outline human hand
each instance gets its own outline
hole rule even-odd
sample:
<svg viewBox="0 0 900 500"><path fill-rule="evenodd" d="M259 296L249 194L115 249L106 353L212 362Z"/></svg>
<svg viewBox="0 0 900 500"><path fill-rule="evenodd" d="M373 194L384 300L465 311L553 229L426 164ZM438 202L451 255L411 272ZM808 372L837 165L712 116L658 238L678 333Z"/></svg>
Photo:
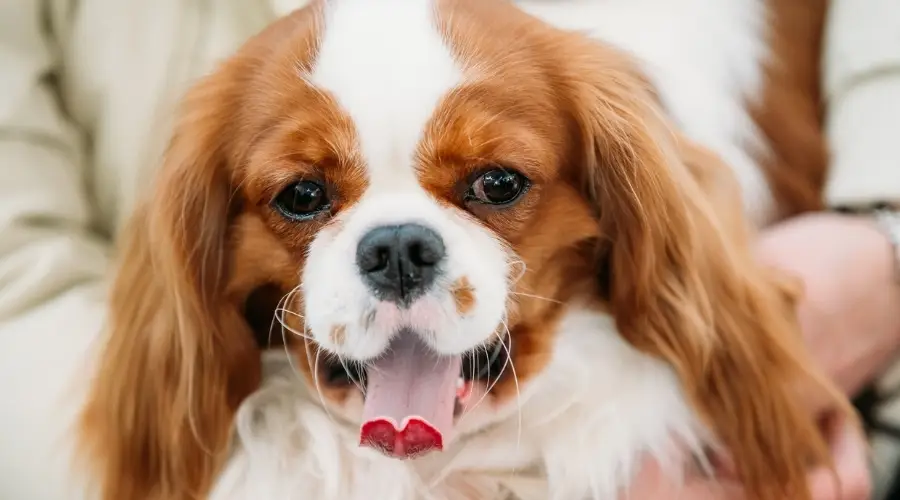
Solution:
<svg viewBox="0 0 900 500"><path fill-rule="evenodd" d="M893 281L894 273L890 247L886 239L869 219L835 214L813 214L796 218L768 229L760 235L756 248L761 261L801 278L805 288L798 312L803 334L813 357L828 376L850 395L880 374L895 357L900 339L900 287ZM810 486L815 500L868 498L871 485L866 463L866 444L855 425L844 420L830 422L824 430L832 446L835 468L842 489L836 489L831 470L819 469L810 472ZM682 483L663 476L655 464L649 462L637 479L627 498L637 500L670 499L673 491L682 491L678 498L686 500L721 500L742 498L741 486L726 474L713 481L705 478L688 478ZM815 408L811 411L817 415L827 414L832 408Z"/></svg>
<svg viewBox="0 0 900 500"><path fill-rule="evenodd" d="M867 444L857 425L845 418L836 417L827 421L823 430L830 444L834 461L834 470L823 466L813 469L808 477L813 500L868 500L871 495L870 477L867 465ZM714 478L696 475L681 479L664 473L655 460L646 460L630 489L621 498L625 500L755 500L747 498L733 473L726 468L720 468Z"/></svg>
<svg viewBox="0 0 900 500"><path fill-rule="evenodd" d="M811 355L822 370L848 394L854 394L883 371L895 357L900 346L900 285L896 283L890 244L869 218L836 214L818 213L798 217L768 229L759 236L756 248L761 261L800 278L805 288L798 312L802 331Z"/></svg>

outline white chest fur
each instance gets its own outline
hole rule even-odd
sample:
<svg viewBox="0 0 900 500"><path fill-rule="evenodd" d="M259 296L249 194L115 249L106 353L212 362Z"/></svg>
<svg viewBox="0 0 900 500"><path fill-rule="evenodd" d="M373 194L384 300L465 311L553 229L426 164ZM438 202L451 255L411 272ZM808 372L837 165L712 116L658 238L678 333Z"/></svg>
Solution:
<svg viewBox="0 0 900 500"><path fill-rule="evenodd" d="M519 408L500 424L484 432L453 443L447 451L412 462L397 461L358 447L356 429L333 421L282 357L268 360L275 373L266 378L265 386L245 402L238 416L236 450L213 495L213 500L254 500L260 498L334 500L436 500L505 499L515 490L518 499L615 499L617 491L629 481L643 452L650 452L664 462L674 458L680 446L699 447L703 431L686 405L673 372L663 363L637 352L618 336L608 315L575 309L565 316L550 365L538 378L522 389Z"/></svg>

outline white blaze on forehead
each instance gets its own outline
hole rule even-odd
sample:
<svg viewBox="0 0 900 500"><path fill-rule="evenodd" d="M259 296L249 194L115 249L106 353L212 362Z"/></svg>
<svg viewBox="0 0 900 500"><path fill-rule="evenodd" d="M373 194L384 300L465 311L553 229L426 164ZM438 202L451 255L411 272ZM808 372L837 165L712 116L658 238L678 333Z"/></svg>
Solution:
<svg viewBox="0 0 900 500"><path fill-rule="evenodd" d="M328 92L355 126L360 156L370 185L360 201L338 215L342 222L339 229L319 231L310 248L302 279L306 325L316 341L327 349L355 360L375 359L388 349L395 333L403 328L435 334L426 340L437 353L454 356L490 340L504 316L507 294L507 253L491 232L441 206L421 185L416 174L415 155L428 124L444 97L462 83L462 72L440 33L434 0L332 0L327 4L316 61L308 80L324 92ZM405 311L381 303L362 279L355 258L360 240L375 226L416 223L432 228L445 242L446 253L441 265L441 277L426 295ZM448 286L465 276L476 290L476 306L465 315L458 315ZM345 326L345 341L338 345L329 338L336 325Z"/></svg>
<svg viewBox="0 0 900 500"><path fill-rule="evenodd" d="M431 0L333 0L326 10L325 28L311 82L331 94L355 124L361 152L369 175L370 189L380 192L414 184L416 180L413 165L414 153L428 122L442 97L459 84L461 73L437 29L435 7Z"/></svg>

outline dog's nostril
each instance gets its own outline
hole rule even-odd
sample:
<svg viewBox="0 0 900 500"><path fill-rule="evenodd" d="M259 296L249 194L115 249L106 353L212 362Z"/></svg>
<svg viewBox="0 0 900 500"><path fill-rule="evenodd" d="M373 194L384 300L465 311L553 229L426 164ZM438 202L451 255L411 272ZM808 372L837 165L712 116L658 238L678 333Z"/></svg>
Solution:
<svg viewBox="0 0 900 500"><path fill-rule="evenodd" d="M376 254L375 264L370 271L374 271L381 270L385 269L388 265L390 257L390 249L387 247L379 247Z"/></svg>
<svg viewBox="0 0 900 500"><path fill-rule="evenodd" d="M413 242L408 245L406 250L409 260L415 265L428 265L423 261L422 254L422 249L421 244L417 242Z"/></svg>
<svg viewBox="0 0 900 500"><path fill-rule="evenodd" d="M369 273L383 270L388 266L388 262L390 258L390 249L382 245L372 245L365 248L361 248L358 252L357 261L358 265L363 272Z"/></svg>
<svg viewBox="0 0 900 500"><path fill-rule="evenodd" d="M420 266L432 266L437 264L443 257L443 246L439 241L436 243L424 243L420 241L415 241L410 243L407 249L410 261L415 265Z"/></svg>
<svg viewBox="0 0 900 500"><path fill-rule="evenodd" d="M394 226L384 226L373 229L360 240L357 250L357 264L368 285L379 299L407 304L420 295L433 283L436 267L445 258L445 248L442 240L438 234L429 228L416 224L405 224Z"/></svg>
<svg viewBox="0 0 900 500"><path fill-rule="evenodd" d="M405 228L401 231L400 238L401 247L405 247L406 259L413 267L429 267L437 265L445 256L445 249L443 241L437 233L423 226L412 224L408 224L400 227Z"/></svg>

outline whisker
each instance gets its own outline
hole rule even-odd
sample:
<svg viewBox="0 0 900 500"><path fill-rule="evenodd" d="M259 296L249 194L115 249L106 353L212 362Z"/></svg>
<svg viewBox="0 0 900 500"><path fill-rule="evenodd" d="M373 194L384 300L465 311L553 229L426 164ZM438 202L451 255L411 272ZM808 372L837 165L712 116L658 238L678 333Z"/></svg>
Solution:
<svg viewBox="0 0 900 500"><path fill-rule="evenodd" d="M487 380L494 380L488 388L487 387L486 393L489 393L495 384L496 385L497 381L491 377L491 364L492 366L491 352L486 349L485 352L485 359L488 364L487 369ZM498 375L498 379L501 374L502 376L502 371ZM502 343L502 338L501 341Z"/></svg>
<svg viewBox="0 0 900 500"><path fill-rule="evenodd" d="M279 303L275 310L275 316L281 324L283 332L285 329L296 336L304 339L314 341L314 339L306 334L299 331L289 325L285 318L285 314L289 314L293 317L301 319L305 319L303 315L289 309L288 307L294 295L299 292L300 287L298 286L291 290ZM306 327L304 322L304 332ZM287 342L284 338L283 342Z"/></svg>
<svg viewBox="0 0 900 500"><path fill-rule="evenodd" d="M287 294L283 295L279 300L275 308L268 333L267 338L267 348L271 347L272 343L272 337L276 322L277 322L281 325L278 313L279 309L283 310L283 306L286 302L287 297L289 296L290 292Z"/></svg>
<svg viewBox="0 0 900 500"><path fill-rule="evenodd" d="M292 315L301 319L302 319L306 318L301 314L290 310L285 308L281 308L281 311Z"/></svg>
<svg viewBox="0 0 900 500"><path fill-rule="evenodd" d="M469 414L475 411L478 407L486 398L499 381L511 361L511 357L509 354L509 349L506 349L507 354L507 358L496 377L492 378L490 374L490 364L488 366L488 378L491 382L477 402L472 407L467 409L465 413L460 418L460 422ZM487 362L490 363L490 350L486 346L482 346L485 350ZM504 339L498 332L494 332L494 335L498 336L500 342L505 349ZM509 331L505 323L503 323L506 328L507 336L509 336ZM478 356L474 359L478 360ZM472 377L474 380L474 372Z"/></svg>
<svg viewBox="0 0 900 500"><path fill-rule="evenodd" d="M321 404L332 424L336 426L338 425L330 411L321 389L319 378L319 363L321 350L316 344L316 352L315 359L312 370L313 374L314 385ZM308 346L311 343L307 342L303 342ZM308 347L307 348L308 353Z"/></svg>
<svg viewBox="0 0 900 500"><path fill-rule="evenodd" d="M497 376L493 380L490 386L486 389L486 394L490 392L496 385L509 366L511 362L511 355L509 354L509 350L506 346L504 339L499 333L495 332L495 335L497 335L501 345L507 353L506 359L503 364L500 371ZM506 337L510 337L509 331L507 327L507 333Z"/></svg>
<svg viewBox="0 0 900 500"><path fill-rule="evenodd" d="M470 379L474 385L476 374L480 373L480 369L478 365L480 362L480 357L476 355L473 358L473 362L471 365L471 370ZM485 357L489 362L489 353L486 347L485 350Z"/></svg>
<svg viewBox="0 0 900 500"><path fill-rule="evenodd" d="M467 407L463 413L459 417L457 424L457 426L461 425L472 411L476 409L478 405L484 397L484 394L475 404L470 407ZM479 371L477 367L478 361L478 357L476 354L473 358L473 363L471 363L470 376L469 380L474 384L475 382L475 374Z"/></svg>
<svg viewBox="0 0 900 500"><path fill-rule="evenodd" d="M509 279L511 287L518 283L525 275L527 271L527 266L521 258L518 258L509 262L509 266L512 268L517 265L521 265L521 271L515 276L511 276Z"/></svg>
<svg viewBox="0 0 900 500"><path fill-rule="evenodd" d="M506 350L508 363L512 372L516 393L517 423L517 451L520 449L522 432L522 411L520 387L517 374L512 357L512 336L509 332L509 328L505 321L501 320L507 332L508 345L501 340L501 346Z"/></svg>
<svg viewBox="0 0 900 500"><path fill-rule="evenodd" d="M337 425L335 420L329 409L320 385L318 364L320 358L321 350L311 337L307 334L305 322L303 326L304 331L300 332L291 327L284 319L284 313L289 313L302 319L303 316L284 307L276 307L276 311L275 315L281 325L282 340L289 364L295 375L302 380L302 375L297 367L291 354L286 332L289 331L294 335L301 338L303 343L308 365L312 366L312 375L315 388L321 405L329 418L334 425ZM287 293L283 299L286 307L290 302L294 295L299 292L301 284ZM315 358L313 361L310 349L313 344L316 350ZM278 316L279 311L283 314ZM279 300L279 305L283 302Z"/></svg>
<svg viewBox="0 0 900 500"><path fill-rule="evenodd" d="M511 291L509 295L516 295L531 298L542 300L549 302L558 304L562 304L562 302L558 300L550 298L537 295L520 292Z"/></svg>
<svg viewBox="0 0 900 500"><path fill-rule="evenodd" d="M480 369L478 368L479 358L476 353L473 357L473 361L470 365L470 375L469 379L473 385L476 381L475 378L476 374L480 372ZM485 395L482 395L478 402L470 408L467 408L465 412L460 416L457 425L461 424L465 419L480 403L482 399L484 399ZM485 349L486 356L489 360L489 355L487 349ZM484 346L479 346L478 349L480 349Z"/></svg>
<svg viewBox="0 0 900 500"><path fill-rule="evenodd" d="M299 337L306 340L314 341L314 339L308 335L295 329L286 323L282 321L282 329L288 331L295 336Z"/></svg>
<svg viewBox="0 0 900 500"><path fill-rule="evenodd" d="M295 376L302 381L302 375L296 365L292 355L286 333L286 329L283 321L281 331L283 347L290 367ZM307 362L310 363L310 355L308 349L308 344L304 341L304 345L306 349Z"/></svg>
<svg viewBox="0 0 900 500"><path fill-rule="evenodd" d="M282 334L285 327L286 328L290 329L290 326L285 323L284 312L290 312L296 316L303 318L302 316L289 310L288 308L295 294L299 292L300 285L292 289L279 300L274 312L274 320L277 320L280 324L282 328ZM271 329L268 341L271 345Z"/></svg>
<svg viewBox="0 0 900 500"><path fill-rule="evenodd" d="M276 308L276 317L281 325L281 332L283 347L287 356L289 364L296 377L302 381L302 375L296 365L291 352L286 332L289 331L294 332L286 323L283 318L278 316L278 308ZM299 287L297 287L284 296L285 304L289 303L292 296ZM308 364L311 364L310 355L308 347L308 343L304 340L304 345Z"/></svg>
<svg viewBox="0 0 900 500"><path fill-rule="evenodd" d="M362 380L358 380L354 377L353 372L348 366L343 358L339 354L335 353L336 356L340 364L347 374L348 377L351 381L360 391L364 399L366 395L366 390L362 384ZM350 362L353 363L353 361Z"/></svg>

